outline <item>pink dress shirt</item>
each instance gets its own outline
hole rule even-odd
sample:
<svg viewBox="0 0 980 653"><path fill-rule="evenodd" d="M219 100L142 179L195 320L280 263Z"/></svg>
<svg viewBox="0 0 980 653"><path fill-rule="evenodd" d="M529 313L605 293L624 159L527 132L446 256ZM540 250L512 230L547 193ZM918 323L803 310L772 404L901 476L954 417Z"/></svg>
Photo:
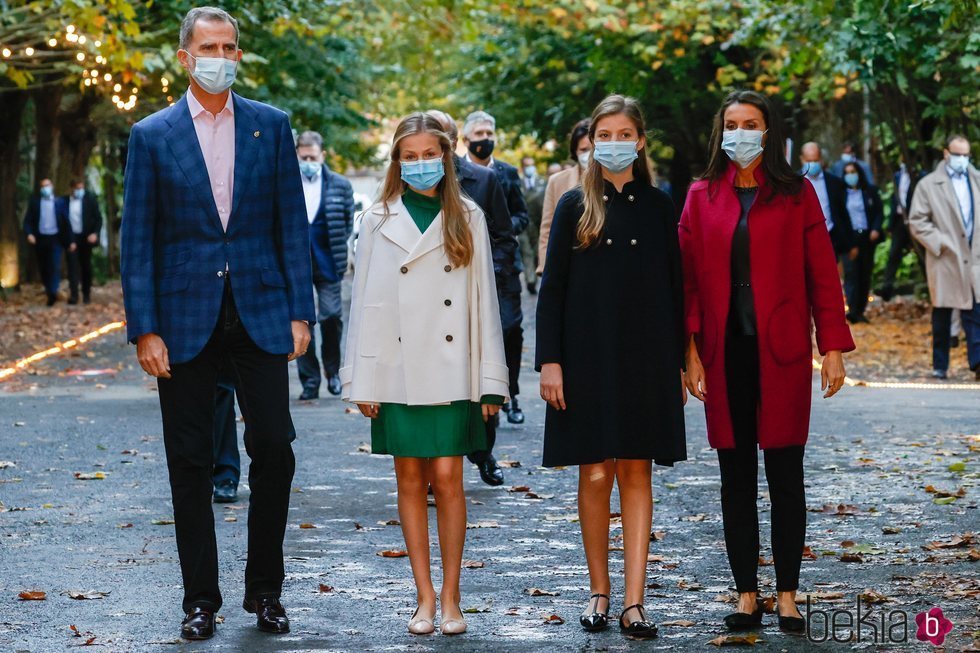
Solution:
<svg viewBox="0 0 980 653"><path fill-rule="evenodd" d="M226 230L232 206L234 175L235 143L235 129L233 99L230 91L224 108L215 116L204 108L195 96L192 90L188 89L187 96L188 106L203 155L209 178L214 200L223 229Z"/></svg>

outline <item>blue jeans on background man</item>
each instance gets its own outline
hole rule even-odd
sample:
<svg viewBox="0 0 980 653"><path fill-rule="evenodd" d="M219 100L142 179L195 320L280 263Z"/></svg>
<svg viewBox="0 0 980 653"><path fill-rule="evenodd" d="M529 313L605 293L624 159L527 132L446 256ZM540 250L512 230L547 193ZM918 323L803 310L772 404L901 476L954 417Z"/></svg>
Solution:
<svg viewBox="0 0 980 653"><path fill-rule="evenodd" d="M949 370L950 359L950 338L952 315L953 309L934 307L932 311L933 365L933 370L945 372ZM971 310L960 310L963 332L967 347L968 361L971 371L980 372L980 303L975 302Z"/></svg>

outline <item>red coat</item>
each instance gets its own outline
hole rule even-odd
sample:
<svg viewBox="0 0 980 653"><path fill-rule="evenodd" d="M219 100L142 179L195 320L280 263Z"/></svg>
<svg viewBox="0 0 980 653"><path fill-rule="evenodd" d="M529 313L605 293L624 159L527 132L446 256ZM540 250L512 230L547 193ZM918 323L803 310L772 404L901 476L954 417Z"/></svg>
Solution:
<svg viewBox="0 0 980 653"><path fill-rule="evenodd" d="M822 355L831 350L852 351L855 347L845 316L843 298L833 249L817 195L807 180L797 196L775 195L770 198L767 181L760 166L754 173L760 189L749 216L750 264L760 357L760 405L758 421L758 439L762 449L806 444L808 434L812 387L811 315L816 327L817 346ZM734 191L735 165L731 164L724 178L709 191L706 180L691 185L679 226L685 282L686 330L694 336L705 371L707 392L705 406L709 444L716 449L735 447L727 395L725 364L725 338L731 294L731 245L742 207Z"/></svg>

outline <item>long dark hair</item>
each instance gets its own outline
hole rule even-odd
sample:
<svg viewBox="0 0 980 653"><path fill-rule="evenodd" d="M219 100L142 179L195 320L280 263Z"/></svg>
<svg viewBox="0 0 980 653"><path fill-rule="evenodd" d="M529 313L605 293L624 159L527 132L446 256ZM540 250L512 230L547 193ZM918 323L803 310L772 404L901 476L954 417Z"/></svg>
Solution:
<svg viewBox="0 0 980 653"><path fill-rule="evenodd" d="M569 158L578 164L577 155L578 144L581 139L589 135L590 125L591 122L589 118L584 118L574 125L570 134L569 147Z"/></svg>
<svg viewBox="0 0 980 653"><path fill-rule="evenodd" d="M741 90L730 93L724 100L715 117L709 148L711 153L708 165L700 179L709 181L709 189L715 187L725 174L731 162L728 156L722 149L725 113L730 106L737 104L746 104L754 106L762 113L768 132L760 165L768 181L771 195L796 195L801 190L803 177L792 169L782 151L785 141L783 122L768 99L763 95L754 91Z"/></svg>

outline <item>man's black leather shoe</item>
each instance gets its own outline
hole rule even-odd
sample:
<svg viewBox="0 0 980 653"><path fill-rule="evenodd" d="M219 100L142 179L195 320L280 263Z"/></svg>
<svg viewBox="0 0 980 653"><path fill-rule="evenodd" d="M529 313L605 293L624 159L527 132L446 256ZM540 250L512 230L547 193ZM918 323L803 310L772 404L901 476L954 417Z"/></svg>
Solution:
<svg viewBox="0 0 980 653"><path fill-rule="evenodd" d="M338 374L333 374L328 377L327 382L327 386L328 390L331 395L336 396L340 395L342 390L342 385Z"/></svg>
<svg viewBox="0 0 980 653"><path fill-rule="evenodd" d="M213 499L215 503L232 503L238 500L236 483L230 480L220 481L220 482L214 486L213 495Z"/></svg>
<svg viewBox="0 0 980 653"><path fill-rule="evenodd" d="M188 612L182 622L181 629L181 637L188 640L199 640L210 639L214 635L216 626L215 617L215 611L204 608L196 607Z"/></svg>
<svg viewBox="0 0 980 653"><path fill-rule="evenodd" d="M300 401L309 401L313 400L318 399L319 396L318 389L314 388L304 388L299 398Z"/></svg>
<svg viewBox="0 0 980 653"><path fill-rule="evenodd" d="M487 484L491 486L499 486L504 483L504 479L502 471L496 460L492 455L488 454L487 458L483 461L477 464L482 480Z"/></svg>
<svg viewBox="0 0 980 653"><path fill-rule="evenodd" d="M258 629L264 632L279 634L289 633L289 621L285 611L278 598L272 597L264 597L257 599L244 599L243 606L245 611L256 615Z"/></svg>
<svg viewBox="0 0 980 653"><path fill-rule="evenodd" d="M511 424L523 424L525 420L525 417L523 412L519 406L516 398L513 398L509 404L504 407L505 413L506 411L507 421Z"/></svg>

